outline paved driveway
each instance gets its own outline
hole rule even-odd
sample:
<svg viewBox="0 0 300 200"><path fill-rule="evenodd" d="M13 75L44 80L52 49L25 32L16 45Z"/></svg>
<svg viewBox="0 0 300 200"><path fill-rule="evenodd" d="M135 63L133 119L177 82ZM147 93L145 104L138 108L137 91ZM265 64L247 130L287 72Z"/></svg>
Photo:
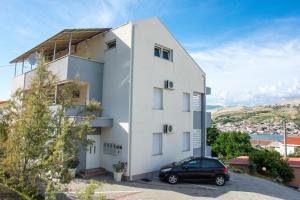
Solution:
<svg viewBox="0 0 300 200"><path fill-rule="evenodd" d="M300 192L294 190L267 180L242 174L231 173L231 181L227 182L225 186L220 187L210 184L183 184L171 185L161 182L155 178L149 182L142 181L128 182L121 182L119 185L113 182L110 177L98 177L94 179L104 181L106 182L101 187L96 190L96 193L101 193L106 195L109 199L120 200L180 200L182 199L187 200L215 199L242 200L247 199L260 200L277 199L300 200ZM76 179L69 185L70 192L68 193L68 197L75 200L74 194L79 191L84 189L87 183L87 180L80 179Z"/></svg>

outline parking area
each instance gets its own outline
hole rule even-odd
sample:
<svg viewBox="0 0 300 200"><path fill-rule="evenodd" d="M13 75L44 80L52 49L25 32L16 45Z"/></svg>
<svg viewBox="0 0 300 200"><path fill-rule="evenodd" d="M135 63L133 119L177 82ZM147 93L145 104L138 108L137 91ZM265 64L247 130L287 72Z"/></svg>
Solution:
<svg viewBox="0 0 300 200"><path fill-rule="evenodd" d="M197 184L183 183L175 185L171 185L160 181L156 178L151 179L150 181L145 181L141 180L132 182L128 182L114 183L111 177L107 176L97 177L93 179L103 182L101 187L97 188L96 193L105 194L108 199L121 200L179 200L183 199L188 200L193 199L226 199L231 200L235 199L246 200L253 199L258 200L279 199L300 200L300 192L294 190L267 180L247 175L248 174L241 174L231 173L231 181L227 182L225 186L218 187L212 184ZM75 199L76 193L83 190L86 186L89 180L76 179L68 186L69 190L67 193L67 199Z"/></svg>

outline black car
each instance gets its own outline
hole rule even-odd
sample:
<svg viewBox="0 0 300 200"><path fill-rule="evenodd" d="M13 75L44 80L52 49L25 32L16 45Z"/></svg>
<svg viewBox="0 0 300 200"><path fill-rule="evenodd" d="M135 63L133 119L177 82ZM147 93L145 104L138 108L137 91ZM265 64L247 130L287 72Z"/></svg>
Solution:
<svg viewBox="0 0 300 200"><path fill-rule="evenodd" d="M172 164L162 167L160 170L159 176L161 180L166 180L171 184L175 184L181 181L208 181L213 182L217 185L220 186L224 185L226 181L229 181L230 175L228 170L221 161L215 158L203 157L189 157L181 161L172 163Z"/></svg>

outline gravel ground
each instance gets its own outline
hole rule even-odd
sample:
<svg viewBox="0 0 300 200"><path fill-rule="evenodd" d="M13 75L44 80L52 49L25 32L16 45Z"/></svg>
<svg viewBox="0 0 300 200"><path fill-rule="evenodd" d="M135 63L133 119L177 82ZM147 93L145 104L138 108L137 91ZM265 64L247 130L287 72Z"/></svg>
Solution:
<svg viewBox="0 0 300 200"><path fill-rule="evenodd" d="M180 199L189 200L213 199L232 200L251 200L249 199L258 200L281 199L296 200L300 200L300 192L264 179L247 175L248 174L241 174L231 173L231 181L227 182L225 186L220 187L210 184L191 184L185 183L174 185L170 185L166 183L162 182L155 178L149 182L140 181L128 182L122 182L118 184L113 182L111 177L107 176L93 178L96 180L104 182L101 187L96 190L96 194L105 194L108 199L115 200L182 200ZM88 180L76 179L68 186L69 192L67 193L68 199L76 199L74 195L86 187Z"/></svg>

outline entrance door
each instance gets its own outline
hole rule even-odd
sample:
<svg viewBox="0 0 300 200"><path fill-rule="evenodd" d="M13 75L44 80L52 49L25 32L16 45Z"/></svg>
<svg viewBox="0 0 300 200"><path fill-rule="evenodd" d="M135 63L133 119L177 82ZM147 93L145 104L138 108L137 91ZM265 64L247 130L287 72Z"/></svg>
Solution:
<svg viewBox="0 0 300 200"><path fill-rule="evenodd" d="M86 154L86 169L100 168L100 135L87 135L87 138L90 140L94 141L94 143L88 146Z"/></svg>

